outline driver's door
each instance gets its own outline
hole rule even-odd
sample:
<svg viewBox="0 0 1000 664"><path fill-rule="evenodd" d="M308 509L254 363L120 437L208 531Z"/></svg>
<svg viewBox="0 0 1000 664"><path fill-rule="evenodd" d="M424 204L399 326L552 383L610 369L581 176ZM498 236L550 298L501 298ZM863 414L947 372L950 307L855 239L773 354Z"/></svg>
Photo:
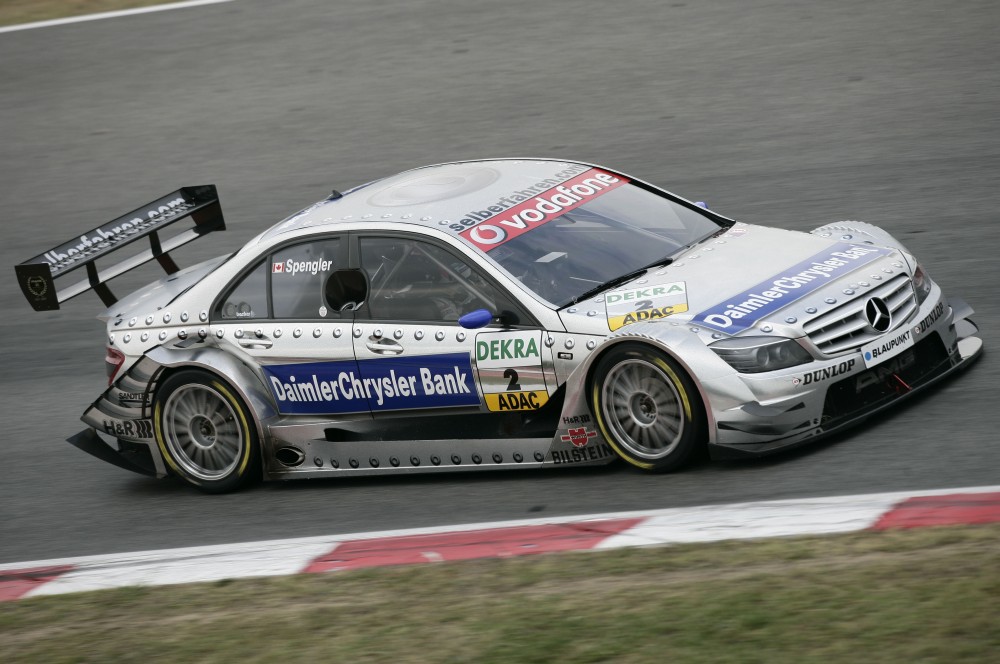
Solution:
<svg viewBox="0 0 1000 664"><path fill-rule="evenodd" d="M357 237L360 268L367 277L369 291L365 302L355 313L354 348L361 375L367 386L370 408L383 436L396 439L489 438L524 436L524 414L543 408L556 388L550 348L543 343L543 331L505 295L467 261L451 249L410 235L370 235ZM507 325L497 323L478 329L466 329L459 324L460 317L480 308L505 317Z"/></svg>

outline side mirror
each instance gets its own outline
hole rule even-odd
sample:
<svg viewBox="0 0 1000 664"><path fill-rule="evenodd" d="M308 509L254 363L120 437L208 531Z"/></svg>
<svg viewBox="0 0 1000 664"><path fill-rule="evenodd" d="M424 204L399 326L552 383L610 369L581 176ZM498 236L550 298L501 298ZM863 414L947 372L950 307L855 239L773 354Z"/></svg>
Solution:
<svg viewBox="0 0 1000 664"><path fill-rule="evenodd" d="M461 327L467 329L478 329L486 326L492 322L494 318L493 313L486 309L478 309L463 315L459 318L458 322Z"/></svg>

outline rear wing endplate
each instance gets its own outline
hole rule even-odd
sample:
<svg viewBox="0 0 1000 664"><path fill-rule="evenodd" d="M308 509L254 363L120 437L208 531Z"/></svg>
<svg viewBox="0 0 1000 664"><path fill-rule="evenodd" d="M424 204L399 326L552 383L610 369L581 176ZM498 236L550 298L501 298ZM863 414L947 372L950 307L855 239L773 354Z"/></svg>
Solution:
<svg viewBox="0 0 1000 664"><path fill-rule="evenodd" d="M158 261L168 275L180 270L168 253L210 232L226 229L215 185L201 185L182 188L15 266L18 283L29 304L37 311L58 309L61 303L93 288L106 307L111 307L117 300L106 285L108 281L154 259ZM149 238L149 247L98 272L96 261L142 238ZM57 290L55 280L81 267L86 268L86 278ZM194 226L166 238L159 234L168 226L190 216Z"/></svg>

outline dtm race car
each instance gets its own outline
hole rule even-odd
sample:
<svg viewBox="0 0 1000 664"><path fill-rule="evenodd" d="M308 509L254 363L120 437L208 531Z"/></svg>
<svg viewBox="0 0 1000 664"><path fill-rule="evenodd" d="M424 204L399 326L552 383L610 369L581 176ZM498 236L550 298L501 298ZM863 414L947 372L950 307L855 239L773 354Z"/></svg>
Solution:
<svg viewBox="0 0 1000 664"><path fill-rule="evenodd" d="M67 299L93 289L105 305L108 386L81 417L88 427L68 441L104 461L161 478L172 473L207 492L229 491L251 480L605 464L619 458L646 471L672 471L706 448L716 459L760 455L810 442L854 424L971 364L983 347L966 302L944 295L913 256L886 231L865 223L845 220L804 233L740 223L611 168L567 161L498 159L433 165L333 194L279 222L231 254L180 270L169 252L226 225L214 185L185 187L16 266L20 288L35 310L56 309ZM113 295L107 281L153 259L168 275L121 300ZM141 250L100 270L95 263L128 245ZM66 286L62 278L81 267L87 276Z"/></svg>

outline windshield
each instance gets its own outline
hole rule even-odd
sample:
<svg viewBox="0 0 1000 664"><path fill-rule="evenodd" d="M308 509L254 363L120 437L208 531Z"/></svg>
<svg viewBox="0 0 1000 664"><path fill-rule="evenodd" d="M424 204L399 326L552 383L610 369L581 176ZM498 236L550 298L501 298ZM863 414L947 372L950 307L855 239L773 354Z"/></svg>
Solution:
<svg viewBox="0 0 1000 664"><path fill-rule="evenodd" d="M527 215L519 225L519 232L485 224L477 226L470 242L511 275L543 299L559 307L574 303L582 295L616 279L650 265L665 263L683 247L697 242L720 230L720 225L704 214L630 183L623 182L583 199L582 203L564 206L558 216L547 215L538 220ZM543 201L537 208L544 212Z"/></svg>

